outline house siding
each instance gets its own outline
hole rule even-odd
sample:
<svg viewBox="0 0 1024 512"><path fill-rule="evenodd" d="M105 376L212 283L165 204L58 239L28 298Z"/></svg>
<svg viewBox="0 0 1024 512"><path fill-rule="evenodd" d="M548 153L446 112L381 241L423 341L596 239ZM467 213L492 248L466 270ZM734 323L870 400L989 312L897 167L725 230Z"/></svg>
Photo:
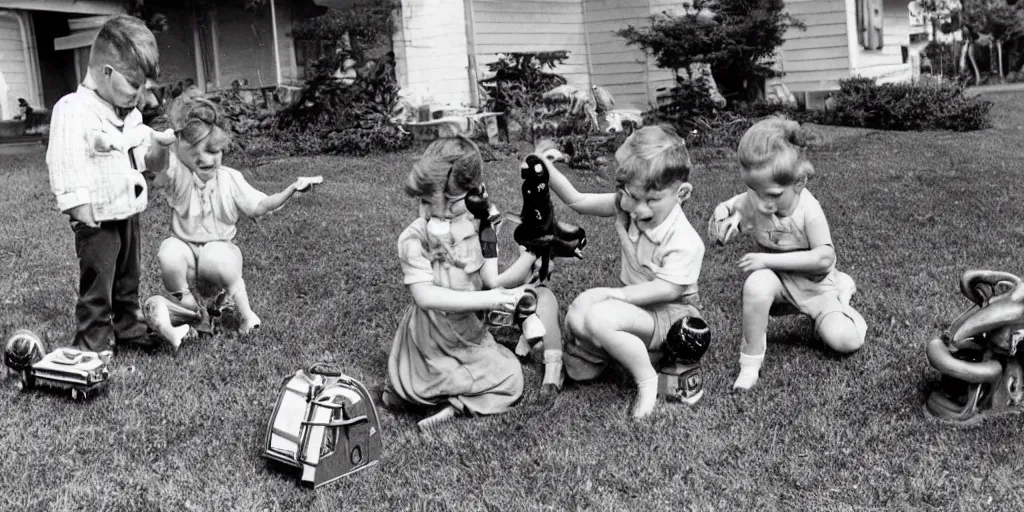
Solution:
<svg viewBox="0 0 1024 512"><path fill-rule="evenodd" d="M0 99L0 119L10 119L17 114L17 99L22 97L27 98L34 98L30 93L28 73L25 57L20 25L16 17L0 14L0 73L3 73L3 80L6 84L6 95Z"/></svg>
<svg viewBox="0 0 1024 512"><path fill-rule="evenodd" d="M590 87L590 79L587 60L587 44L581 0L528 0L518 1L472 0L473 34L478 78L491 76L487 65L496 61L499 53L518 52L537 52L565 50L569 52L569 59L553 70L565 77L568 83Z"/></svg>
<svg viewBox="0 0 1024 512"><path fill-rule="evenodd" d="M908 2L901 0L883 0L883 47L879 50L865 50L857 41L857 34L853 32L851 46L856 52L851 72L852 75L875 78L880 82L891 82L911 79L911 64L903 62L901 47L909 45L911 29L909 15ZM856 20L855 0L847 0L846 5L848 16Z"/></svg>
<svg viewBox="0 0 1024 512"><path fill-rule="evenodd" d="M273 86L277 83L270 9L267 5L254 12L235 6L219 5L215 12L219 77L219 87L227 87L235 80L247 79L251 87ZM277 31L282 84L296 79L296 69L294 57L294 46L290 36L292 22L290 8L286 2L276 0L275 5L278 26Z"/></svg>
<svg viewBox="0 0 1024 512"><path fill-rule="evenodd" d="M614 33L629 26L650 26L652 16L665 11L675 14L681 13L683 2L672 0L585 0L586 24L590 43L592 75L592 83L606 88L615 98L618 107L630 105L643 108L656 104L656 97L663 94L675 84L672 71L658 68L654 59L649 57L639 48L627 45L625 40Z"/></svg>
<svg viewBox="0 0 1024 512"><path fill-rule="evenodd" d="M787 30L785 41L775 59L775 67L786 75L768 81L769 86L781 82L793 92L837 90L839 79L849 78L851 69L847 4L846 0L790 0L786 5L786 11L805 24L807 30L793 29Z"/></svg>
<svg viewBox="0 0 1024 512"><path fill-rule="evenodd" d="M470 103L467 40L465 21L465 8L462 0L402 0L400 15L396 17L396 24L393 39L397 73L400 86L416 97L429 97L434 104L466 104Z"/></svg>

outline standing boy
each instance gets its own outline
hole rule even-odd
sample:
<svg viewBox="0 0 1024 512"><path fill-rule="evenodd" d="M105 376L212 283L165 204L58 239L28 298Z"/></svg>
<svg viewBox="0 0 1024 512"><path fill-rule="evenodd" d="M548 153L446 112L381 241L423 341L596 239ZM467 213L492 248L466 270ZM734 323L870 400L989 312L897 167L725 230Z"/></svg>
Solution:
<svg viewBox="0 0 1024 512"><path fill-rule="evenodd" d="M82 350L101 351L109 348L111 334L116 344L143 342L146 336L146 325L142 322L138 294L140 271L140 250L139 215L147 206L147 186L141 170L163 170L167 163L167 146L174 141L173 132L155 132L142 124L141 106L155 106L156 99L151 90L158 75L158 49L154 36L141 20L127 15L117 15L104 22L92 46L87 74L77 91L62 97L53 108L48 151L46 157L51 187L61 212L69 216L79 262L80 276L76 309L76 333L71 346Z"/></svg>

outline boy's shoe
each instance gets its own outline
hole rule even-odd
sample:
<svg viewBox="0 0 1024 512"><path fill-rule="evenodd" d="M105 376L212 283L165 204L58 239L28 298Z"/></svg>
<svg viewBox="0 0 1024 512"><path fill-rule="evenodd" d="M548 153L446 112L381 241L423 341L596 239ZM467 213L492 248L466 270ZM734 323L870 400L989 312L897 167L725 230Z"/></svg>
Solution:
<svg viewBox="0 0 1024 512"><path fill-rule="evenodd" d="M115 335L113 345L115 347L134 347L149 350L159 347L159 341L152 339L148 327L145 323L140 322L126 332L119 335Z"/></svg>

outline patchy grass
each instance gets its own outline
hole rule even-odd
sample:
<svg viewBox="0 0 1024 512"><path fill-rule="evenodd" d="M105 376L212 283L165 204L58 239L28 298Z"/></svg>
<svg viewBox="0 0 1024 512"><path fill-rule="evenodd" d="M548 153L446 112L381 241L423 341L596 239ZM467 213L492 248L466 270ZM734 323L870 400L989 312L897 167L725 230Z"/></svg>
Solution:
<svg viewBox="0 0 1024 512"><path fill-rule="evenodd" d="M856 279L860 290L853 302L870 324L867 346L853 357L835 357L814 340L809 320L793 317L772 321L763 375L754 393L739 398L728 393L739 357L741 273L734 264L754 243L747 239L723 248L709 243L701 280L702 296L716 339L704 359L707 394L694 409L663 404L649 421L631 422L628 412L634 392L626 377L613 373L595 383L568 386L551 404L538 400L541 367L526 366L527 390L522 404L506 415L456 422L429 436L416 432L416 416L380 409L386 451L376 467L316 491L302 490L291 477L269 470L259 454L282 378L320 359L337 363L377 394L385 382L387 355L400 313L412 300L401 283L395 239L415 215L415 205L400 190L413 153L357 159L323 157L280 160L248 172L253 184L264 191L277 191L298 175L324 174L326 183L260 223L243 221L238 238L253 306L265 325L254 335L221 337L184 346L180 354L127 352L117 358L109 390L84 404L53 394L0 389L0 509L13 510L619 510L848 510L853 509L1018 510L1024 507L1024 444L1017 437L1024 417L1008 416L972 429L953 428L926 418L921 411L925 393L938 375L926 362L923 344L968 304L956 289L960 272L973 266L1024 273L1019 130L1003 127L974 133L898 133L826 128L826 141L811 154L819 173L810 186L829 216L841 268ZM30 326L60 346L70 341L77 274L71 230L54 209L41 156L7 159L0 177L0 316L7 329ZM608 219L580 218L560 206L560 215L587 228L591 242L584 261L559 261L554 286L563 306L586 288L615 283L619 265L616 237ZM683 208L700 233L715 204L741 190L737 167L723 151L697 150L694 199ZM155 249L169 233L168 208L156 200L145 215L143 298L160 292ZM503 207L514 212L520 205L515 161L489 163L488 188ZM569 177L583 190L609 190L607 177L569 170ZM1018 97L998 94L996 112L1022 108ZM505 255L513 251L506 231Z"/></svg>

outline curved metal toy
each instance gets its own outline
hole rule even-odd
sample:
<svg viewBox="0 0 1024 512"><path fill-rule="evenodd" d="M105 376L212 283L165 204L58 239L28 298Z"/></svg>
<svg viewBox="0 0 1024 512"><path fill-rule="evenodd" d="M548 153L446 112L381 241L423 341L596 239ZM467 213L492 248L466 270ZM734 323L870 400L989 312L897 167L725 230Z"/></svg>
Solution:
<svg viewBox="0 0 1024 512"><path fill-rule="evenodd" d="M1024 337L1024 282L1020 277L1006 272L983 270L967 270L960 279L960 291L975 304L956 319L942 335L928 342L926 351L929 363L943 375L941 388L930 393L924 410L934 417L954 423L974 424L989 416L1020 411L1024 394L1021 355L1017 350Z"/></svg>

